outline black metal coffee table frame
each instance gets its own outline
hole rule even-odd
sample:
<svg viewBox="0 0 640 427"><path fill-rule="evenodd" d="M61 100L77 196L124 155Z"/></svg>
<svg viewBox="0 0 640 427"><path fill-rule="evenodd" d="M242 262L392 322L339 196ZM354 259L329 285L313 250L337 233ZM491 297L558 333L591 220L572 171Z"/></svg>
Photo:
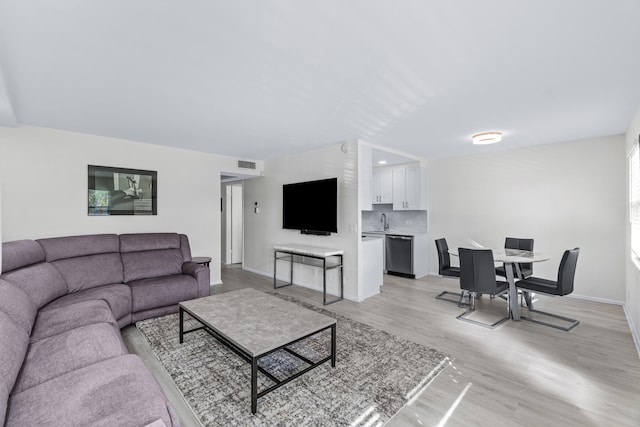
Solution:
<svg viewBox="0 0 640 427"><path fill-rule="evenodd" d="M330 360L332 367L335 367L336 359L336 322L332 325L325 327L273 349L265 353L253 356L242 349L210 327L201 319L196 315L181 306L179 308L179 341L181 345L185 334L200 330L204 330L251 365L251 411L254 415L257 411L257 399L269 393L295 379L309 371ZM282 380L277 378L263 368L258 365L260 359L279 350L284 350L309 365L302 370ZM312 361L290 349L289 346L326 330L331 328L331 354L328 356L316 362ZM257 381L258 371L262 373L274 382L274 385L264 390L259 392ZM184 331L184 313L186 312L203 326Z"/></svg>

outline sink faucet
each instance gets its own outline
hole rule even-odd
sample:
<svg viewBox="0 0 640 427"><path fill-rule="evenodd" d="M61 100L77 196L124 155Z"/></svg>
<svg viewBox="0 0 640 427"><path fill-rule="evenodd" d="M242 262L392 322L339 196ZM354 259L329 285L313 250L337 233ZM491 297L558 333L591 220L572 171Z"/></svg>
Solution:
<svg viewBox="0 0 640 427"><path fill-rule="evenodd" d="M383 226L383 230L386 231L389 229L389 224L387 223L387 219L385 213L382 213L380 222L384 224Z"/></svg>

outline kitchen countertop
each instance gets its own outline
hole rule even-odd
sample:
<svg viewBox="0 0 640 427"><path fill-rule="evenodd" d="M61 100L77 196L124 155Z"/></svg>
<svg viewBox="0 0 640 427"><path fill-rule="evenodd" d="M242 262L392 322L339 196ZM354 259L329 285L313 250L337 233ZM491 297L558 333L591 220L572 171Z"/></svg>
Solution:
<svg viewBox="0 0 640 427"><path fill-rule="evenodd" d="M426 235L428 232L421 231L401 230L397 230L391 229L386 231L378 230L363 230L362 233L374 234L383 235L392 235L409 236L413 236Z"/></svg>

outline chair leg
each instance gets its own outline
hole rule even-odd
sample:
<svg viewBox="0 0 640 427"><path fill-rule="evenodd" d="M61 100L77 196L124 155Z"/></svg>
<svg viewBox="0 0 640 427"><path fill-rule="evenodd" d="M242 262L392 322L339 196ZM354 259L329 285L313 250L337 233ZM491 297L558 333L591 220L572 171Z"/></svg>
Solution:
<svg viewBox="0 0 640 427"><path fill-rule="evenodd" d="M521 319L546 326L558 329L565 331L570 331L577 326L581 321L574 319L543 311L537 310L530 308L529 312L535 313L558 319L563 321L570 322L570 325L566 327L539 320L524 316L521 316Z"/></svg>
<svg viewBox="0 0 640 427"><path fill-rule="evenodd" d="M456 317L457 319L477 325L492 329L496 327L510 319L510 314L509 305L507 299L507 314L505 317L498 320L492 324L488 324L471 319L467 317L470 314L475 311L475 295L472 291L469 294L470 301L469 304L470 308L468 310Z"/></svg>
<svg viewBox="0 0 640 427"><path fill-rule="evenodd" d="M521 319L535 323L565 331L570 331L578 325L581 321L574 319L570 318L547 312L542 311L534 309L533 305L533 301L530 292L524 292L524 296L528 311L532 313L536 313L541 315L550 317L571 323L566 327L543 321L531 318L532 317L521 316Z"/></svg>
<svg viewBox="0 0 640 427"><path fill-rule="evenodd" d="M434 298L450 302L458 303L458 305L460 305L460 301L462 301L463 297L463 293L458 293L447 291L443 291ZM447 295L452 295L456 297L456 299L446 298L445 296Z"/></svg>

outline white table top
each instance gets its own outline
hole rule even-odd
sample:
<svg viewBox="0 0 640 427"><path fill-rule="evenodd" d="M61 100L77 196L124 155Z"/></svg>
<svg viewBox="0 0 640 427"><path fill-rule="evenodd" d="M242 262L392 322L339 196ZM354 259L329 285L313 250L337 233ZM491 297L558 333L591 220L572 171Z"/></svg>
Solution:
<svg viewBox="0 0 640 427"><path fill-rule="evenodd" d="M516 249L509 249L502 248L498 249L492 249L495 262L512 263L528 263L546 261L550 259L550 257L542 253Z"/></svg>
<svg viewBox="0 0 640 427"><path fill-rule="evenodd" d="M497 248L492 250L495 262L510 263L528 263L546 261L550 259L550 257L544 254L537 252L532 252L524 250L514 249ZM449 253L454 256L458 256L457 250L449 250Z"/></svg>
<svg viewBox="0 0 640 427"><path fill-rule="evenodd" d="M302 255L306 255L320 257L326 257L344 254L344 250L321 247L289 243L285 244L274 245L274 250L279 251L291 252Z"/></svg>

